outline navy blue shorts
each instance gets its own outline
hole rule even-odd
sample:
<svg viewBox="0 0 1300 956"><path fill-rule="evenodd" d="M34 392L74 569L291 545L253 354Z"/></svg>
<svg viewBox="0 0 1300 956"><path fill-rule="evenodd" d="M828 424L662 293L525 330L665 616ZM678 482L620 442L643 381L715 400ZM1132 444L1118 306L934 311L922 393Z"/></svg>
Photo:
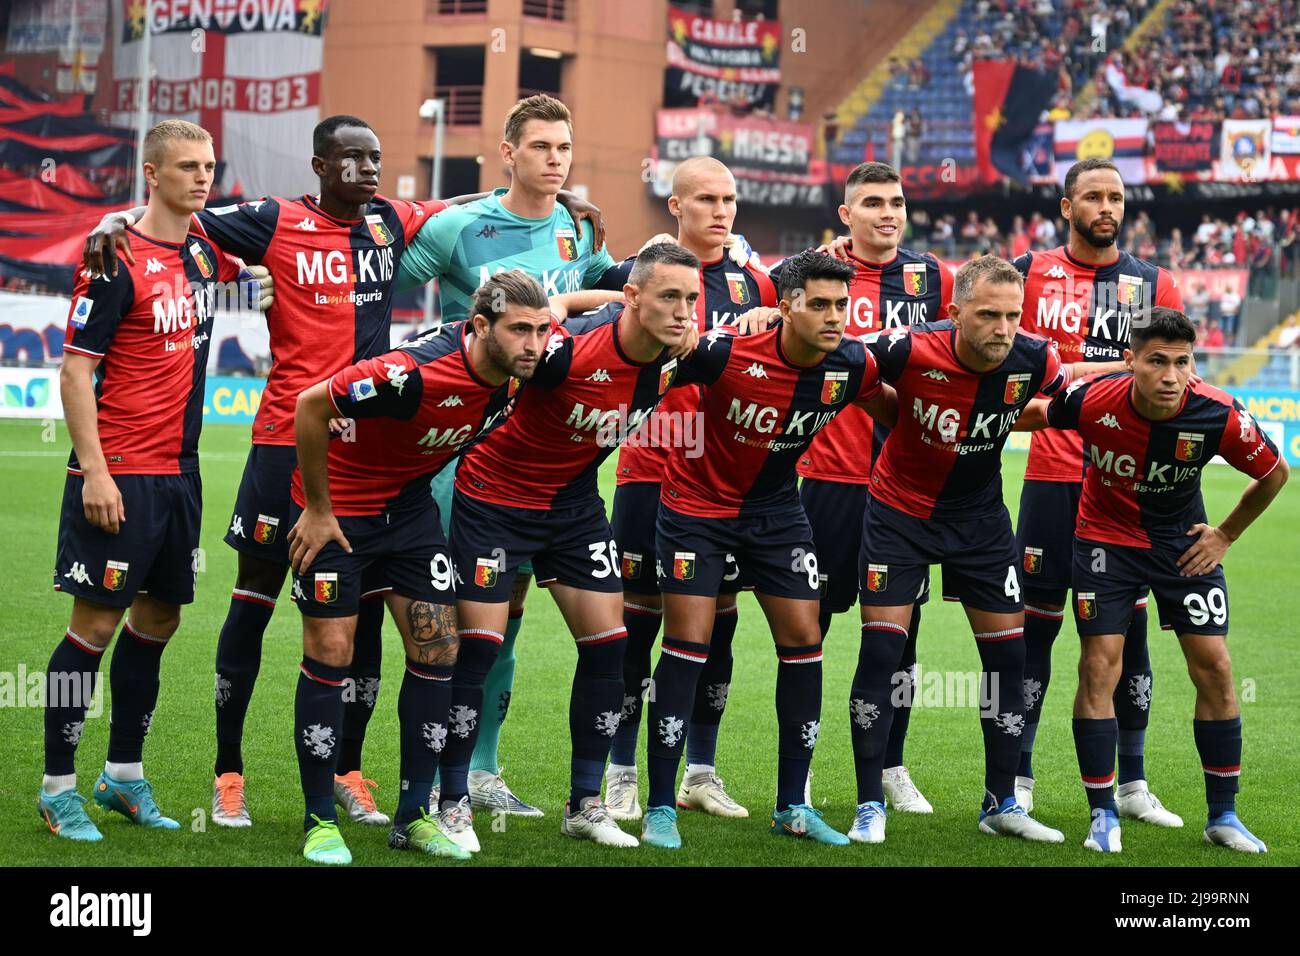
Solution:
<svg viewBox="0 0 1300 956"><path fill-rule="evenodd" d="M862 550L859 558L860 603L870 606L899 606L917 603L925 588L930 564L942 565L943 599L960 601L971 608L997 613L1017 613L1023 610L1015 539L1006 507L1001 505L989 514L966 520L918 519L870 497L864 515Z"/></svg>
<svg viewBox="0 0 1300 956"><path fill-rule="evenodd" d="M866 501L871 496L866 485L804 478L801 483L801 498L816 544L822 584L821 610L836 613L848 611L858 601L859 583L858 566ZM928 601L929 593L927 568L925 591L916 603L923 604Z"/></svg>
<svg viewBox="0 0 1300 956"><path fill-rule="evenodd" d="M445 537L450 540L451 535L450 526L454 503L454 490L455 478L460 458L456 457L449 462L431 479L431 490L433 497L438 506L442 526ZM531 561L522 563L517 573L528 578L534 575Z"/></svg>
<svg viewBox="0 0 1300 956"><path fill-rule="evenodd" d="M145 593L161 603L179 605L193 603L195 580L201 557L199 551L202 504L202 482L198 472L175 475L112 475L123 500L126 518L116 535L93 526L85 517L83 503L83 476L70 474L66 478L61 509L53 583L55 589L105 606L127 608L137 593Z"/></svg>
<svg viewBox="0 0 1300 956"><path fill-rule="evenodd" d="M1228 593L1222 564L1203 576L1182 577L1176 564L1188 545L1141 548L1099 543L1075 538L1073 552L1074 614L1080 636L1127 633L1135 603L1139 603L1149 588L1155 596L1162 628L1180 634L1227 635L1229 627Z"/></svg>
<svg viewBox="0 0 1300 956"><path fill-rule="evenodd" d="M636 482L617 486L614 494L611 526L621 557L620 567L624 588L628 592L644 594L659 594L660 590L656 568L656 531L661 493L661 484L656 482ZM720 593L734 594L742 590L741 579L734 555L727 554L728 566L720 587Z"/></svg>
<svg viewBox="0 0 1300 956"><path fill-rule="evenodd" d="M721 593L735 592L740 584L740 568L744 567L744 586L766 595L819 601L820 587L818 560L806 516L796 498L787 512L770 515L707 518L685 515L660 503L655 542L656 570L661 592L714 597Z"/></svg>
<svg viewBox="0 0 1300 956"><path fill-rule="evenodd" d="M1065 592L1071 587L1076 520L1083 483L1025 480L1022 489L1016 528L1017 550L1021 557L1021 573L1025 588L1032 591Z"/></svg>
<svg viewBox="0 0 1300 956"><path fill-rule="evenodd" d="M619 570L618 550L606 516L604 502L596 495L577 504L545 511L498 505L476 499L455 490L451 528L451 551L456 570L456 598L487 603L507 603L521 565L531 560L539 586L557 583L588 591L620 594L623 588Z"/></svg>
<svg viewBox="0 0 1300 956"><path fill-rule="evenodd" d="M358 612L359 600L391 591L410 599L442 605L454 604L454 571L435 505L431 500L417 507L367 516L338 516L338 523L353 550L349 555L333 540L325 545L304 574L293 574L292 597L305 616L324 618L350 617ZM291 529L303 512L291 499L288 525Z"/></svg>
<svg viewBox="0 0 1300 956"><path fill-rule="evenodd" d="M253 444L250 448L238 491L231 522L224 538L225 542L239 552L287 566L289 562L287 535L295 520L290 520L292 475L296 467L296 447L292 445Z"/></svg>

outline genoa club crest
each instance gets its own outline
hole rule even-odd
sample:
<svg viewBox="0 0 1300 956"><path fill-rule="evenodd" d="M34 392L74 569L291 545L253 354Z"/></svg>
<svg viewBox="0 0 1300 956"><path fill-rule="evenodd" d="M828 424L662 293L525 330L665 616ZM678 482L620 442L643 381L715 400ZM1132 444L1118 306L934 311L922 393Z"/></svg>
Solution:
<svg viewBox="0 0 1300 956"><path fill-rule="evenodd" d="M337 600L339 592L337 573L333 572L322 572L314 574L314 598L317 603L330 604Z"/></svg>
<svg viewBox="0 0 1300 956"><path fill-rule="evenodd" d="M271 544L275 539L280 519L262 514L258 514L256 523L253 533L253 540L260 544Z"/></svg>
<svg viewBox="0 0 1300 956"><path fill-rule="evenodd" d="M672 359L661 368L660 373L658 387L658 394L663 395L671 386L675 379L675 375L677 368L677 359Z"/></svg>
<svg viewBox="0 0 1300 956"><path fill-rule="evenodd" d="M130 562L123 562L108 560L106 564L103 579L103 587L110 591L119 591L124 588Z"/></svg>
<svg viewBox="0 0 1300 956"><path fill-rule="evenodd" d="M203 278L210 279L214 277L214 266L211 259L209 259L204 249L196 242L191 242L188 248L192 258Z"/></svg>
<svg viewBox="0 0 1300 956"><path fill-rule="evenodd" d="M554 234L559 255L563 261L568 262L576 260L578 256L576 240L574 231L570 229L557 229Z"/></svg>
<svg viewBox="0 0 1300 956"><path fill-rule="evenodd" d="M885 590L887 586L888 564L869 564L866 576L866 587L868 591L875 592L880 592Z"/></svg>
<svg viewBox="0 0 1300 956"><path fill-rule="evenodd" d="M1031 373L1016 373L1008 375L1004 393L1004 403L1008 405L1017 405L1026 398Z"/></svg>
<svg viewBox="0 0 1300 956"><path fill-rule="evenodd" d="M1188 462L1196 461L1201 458L1204 436L1200 433L1189 433L1179 432L1175 448L1175 456L1177 460Z"/></svg>
<svg viewBox="0 0 1300 956"><path fill-rule="evenodd" d="M477 558L474 579L476 587L485 588L491 588L496 584L499 567L498 560L491 558Z"/></svg>
<svg viewBox="0 0 1300 956"><path fill-rule="evenodd" d="M1116 299L1118 305L1134 308L1141 305L1143 282L1142 278L1128 275L1120 274L1118 280Z"/></svg>
<svg viewBox="0 0 1300 956"><path fill-rule="evenodd" d="M1026 573L1031 574L1037 574L1041 572L1043 561L1043 551L1040 549L1025 547L1024 552L1023 566Z"/></svg>
<svg viewBox="0 0 1300 956"><path fill-rule="evenodd" d="M508 384L507 398L512 398L517 394L523 383L521 379L517 377L510 377Z"/></svg>
<svg viewBox="0 0 1300 956"><path fill-rule="evenodd" d="M1095 596L1095 592L1076 593L1078 617L1082 620L1092 620L1096 618L1097 614L1097 605Z"/></svg>
<svg viewBox="0 0 1300 956"><path fill-rule="evenodd" d="M824 375L823 386L821 394L821 403L827 405L836 404L842 401L846 395L848 371L827 371Z"/></svg>
<svg viewBox="0 0 1300 956"><path fill-rule="evenodd" d="M725 276L727 286L731 302L740 305L748 304L750 300L749 287L743 274L727 272Z"/></svg>
<svg viewBox="0 0 1300 956"><path fill-rule="evenodd" d="M371 237L378 246L387 246L393 243L393 236L379 214L371 214L364 217Z"/></svg>
<svg viewBox="0 0 1300 956"><path fill-rule="evenodd" d="M634 579L640 576L642 567L643 556L637 553L626 552L622 555L621 574L624 579Z"/></svg>
<svg viewBox="0 0 1300 956"><path fill-rule="evenodd" d="M925 295L927 290L926 275L926 263L906 263L903 267L903 286L906 293L914 297L920 297Z"/></svg>
<svg viewBox="0 0 1300 956"><path fill-rule="evenodd" d="M683 581L693 579L695 570L696 556L695 552L675 552L673 564L673 576L676 580Z"/></svg>

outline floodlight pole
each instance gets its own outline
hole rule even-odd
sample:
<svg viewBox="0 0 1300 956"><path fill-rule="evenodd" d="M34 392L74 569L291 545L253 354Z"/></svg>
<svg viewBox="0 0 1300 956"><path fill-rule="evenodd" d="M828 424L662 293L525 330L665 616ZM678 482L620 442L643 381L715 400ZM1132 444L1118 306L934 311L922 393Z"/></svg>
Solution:
<svg viewBox="0 0 1300 956"><path fill-rule="evenodd" d="M144 143L149 126L149 92L151 76L151 26L148 5L146 5L137 91L137 118L136 157L133 196L133 206L145 205L145 184L143 168L143 157Z"/></svg>
<svg viewBox="0 0 1300 956"><path fill-rule="evenodd" d="M434 128L433 151L431 161L431 198L436 199L440 198L442 187L442 163L446 100L439 98L425 100L420 109L421 118L434 120ZM424 326L433 325L434 297L432 282L425 285L424 316Z"/></svg>

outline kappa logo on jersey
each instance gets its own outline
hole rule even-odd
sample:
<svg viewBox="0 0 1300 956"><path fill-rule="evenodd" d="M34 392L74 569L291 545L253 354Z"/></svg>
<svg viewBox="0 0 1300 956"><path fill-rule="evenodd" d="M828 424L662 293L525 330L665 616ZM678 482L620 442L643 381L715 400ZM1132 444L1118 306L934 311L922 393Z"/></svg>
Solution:
<svg viewBox="0 0 1300 956"><path fill-rule="evenodd" d="M877 592L884 591L887 586L888 564L869 564L866 577L866 585L868 591Z"/></svg>
<svg viewBox="0 0 1300 956"><path fill-rule="evenodd" d="M149 258L146 262L144 273L145 277L164 271L164 266L157 258Z"/></svg>
<svg viewBox="0 0 1300 956"><path fill-rule="evenodd" d="M557 332L552 334L549 338L546 345L543 361L547 361L563 346L564 336Z"/></svg>
<svg viewBox="0 0 1300 956"><path fill-rule="evenodd" d="M1201 457L1204 438L1204 434L1180 432L1178 435L1175 450L1176 459L1189 462L1199 460Z"/></svg>
<svg viewBox="0 0 1300 956"><path fill-rule="evenodd" d="M905 263L903 267L903 286L905 291L914 297L920 297L926 295L927 283L926 263Z"/></svg>
<svg viewBox="0 0 1300 956"><path fill-rule="evenodd" d="M271 544L275 539L280 518L278 518L262 514L258 514L253 534L253 540L261 544Z"/></svg>
<svg viewBox="0 0 1300 956"><path fill-rule="evenodd" d="M1008 375L1004 392L1004 403L1008 405L1019 404L1026 396L1028 385L1033 373L1014 373Z"/></svg>
<svg viewBox="0 0 1300 956"><path fill-rule="evenodd" d="M643 556L637 553L624 552L622 556L621 573L622 577L626 579L634 579L640 576L642 568Z"/></svg>
<svg viewBox="0 0 1300 956"><path fill-rule="evenodd" d="M377 393L372 377L367 377L349 384L349 396L352 401L356 403L375 397Z"/></svg>
<svg viewBox="0 0 1300 956"><path fill-rule="evenodd" d="M458 394L449 396L439 403L439 407L452 407L463 406L464 402Z"/></svg>
<svg viewBox="0 0 1300 956"><path fill-rule="evenodd" d="M364 217L370 234L377 245L388 246L394 241L391 233L379 214L371 214Z"/></svg>
<svg viewBox="0 0 1300 956"><path fill-rule="evenodd" d="M385 362L385 367L389 381L397 391L400 396L403 392L408 376L406 370L401 364Z"/></svg>
<svg viewBox="0 0 1300 956"><path fill-rule="evenodd" d="M1078 615L1083 620L1092 620L1096 618L1097 614L1097 606L1095 592L1086 592L1076 594Z"/></svg>
<svg viewBox="0 0 1300 956"><path fill-rule="evenodd" d="M1108 412L1094 422L1112 429L1123 430L1115 414Z"/></svg>
<svg viewBox="0 0 1300 956"><path fill-rule="evenodd" d="M843 371L825 371L821 399L822 404L837 404L844 399L847 387L848 371Z"/></svg>
<svg viewBox="0 0 1300 956"><path fill-rule="evenodd" d="M693 580L696 561L696 552L675 552L673 564L673 576L677 581Z"/></svg>
<svg viewBox="0 0 1300 956"><path fill-rule="evenodd" d="M84 563L73 561L70 570L63 575L64 578L70 578L77 583L84 585L91 583L91 579L86 571Z"/></svg>
<svg viewBox="0 0 1300 956"><path fill-rule="evenodd" d="M122 562L110 560L106 562L104 575L102 581L103 587L110 591L119 591L124 588L130 562Z"/></svg>
<svg viewBox="0 0 1300 956"><path fill-rule="evenodd" d="M1026 547L1024 553L1023 567L1027 574L1037 574L1041 572L1043 564L1043 553L1042 549Z"/></svg>
<svg viewBox="0 0 1300 956"><path fill-rule="evenodd" d="M766 368L758 362L754 362L743 372L756 378L769 378Z"/></svg>
<svg viewBox="0 0 1300 956"><path fill-rule="evenodd" d="M1247 411L1238 407L1239 439L1244 444L1252 444L1256 439L1256 423L1252 415Z"/></svg>
<svg viewBox="0 0 1300 956"><path fill-rule="evenodd" d="M314 220L308 217L295 224L293 228L305 231L318 231L318 228Z"/></svg>
<svg viewBox="0 0 1300 956"><path fill-rule="evenodd" d="M215 274L214 265L200 245L196 242L191 242L188 248L191 255L203 278L208 279L212 278Z"/></svg>
<svg viewBox="0 0 1300 956"><path fill-rule="evenodd" d="M749 287L743 274L727 272L725 277L730 299L735 304L746 304L750 302Z"/></svg>
<svg viewBox="0 0 1300 956"><path fill-rule="evenodd" d="M613 380L606 369L601 368L594 371L585 380L600 383L607 383Z"/></svg>
<svg viewBox="0 0 1300 956"><path fill-rule="evenodd" d="M75 306L71 313L70 322L75 328L84 329L90 316L93 305L93 300L84 296L79 296Z"/></svg>
<svg viewBox="0 0 1300 956"><path fill-rule="evenodd" d="M1118 278L1117 293L1117 303L1122 306L1135 307L1141 304L1142 298L1143 280L1139 277L1120 274Z"/></svg>
<svg viewBox="0 0 1300 956"><path fill-rule="evenodd" d="M1066 279L1070 277L1063 268L1058 264L1056 264L1044 274L1047 278L1060 279Z"/></svg>
<svg viewBox="0 0 1300 956"><path fill-rule="evenodd" d="M317 603L327 604L334 603L338 597L338 589L337 572L319 572L314 575L314 598Z"/></svg>
<svg viewBox="0 0 1300 956"><path fill-rule="evenodd" d="M578 258L576 239L573 230L565 228L556 230L554 234L558 251L562 260L566 262L574 261Z"/></svg>
<svg viewBox="0 0 1300 956"><path fill-rule="evenodd" d="M491 588L496 584L499 568L499 562L493 558L477 558L476 563L474 580L476 586L482 588Z"/></svg>
<svg viewBox="0 0 1300 956"><path fill-rule="evenodd" d="M931 369L921 374L925 377L938 381L948 382L950 381L944 372L938 369Z"/></svg>
<svg viewBox="0 0 1300 956"><path fill-rule="evenodd" d="M677 359L672 359L661 368L660 373L658 389L658 394L662 395L671 387L676 375L677 365Z"/></svg>

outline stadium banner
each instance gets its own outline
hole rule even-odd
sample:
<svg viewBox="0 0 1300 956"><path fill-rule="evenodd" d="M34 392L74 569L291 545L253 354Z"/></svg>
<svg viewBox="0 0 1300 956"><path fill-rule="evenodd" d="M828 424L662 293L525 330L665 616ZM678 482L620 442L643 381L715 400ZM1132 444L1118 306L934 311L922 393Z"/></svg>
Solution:
<svg viewBox="0 0 1300 956"><path fill-rule="evenodd" d="M981 179L988 184L998 182L1004 176L1021 183L1031 183L1038 164L1034 157L1035 142L1040 139L1037 130L1039 116L1049 105L1056 88L1056 76L1048 71L1034 69L1011 60L984 60L974 63L974 96L976 163Z"/></svg>
<svg viewBox="0 0 1300 956"><path fill-rule="evenodd" d="M153 78L148 91L153 123L167 116L196 122L213 134L215 155L225 163L221 189L250 195L297 194L314 186L309 168L300 161L319 117L320 77L327 1L271 0L235 3L195 3L190 0L112 0L114 48L113 54L112 123L133 127L144 29L150 29Z"/></svg>
<svg viewBox="0 0 1300 956"><path fill-rule="evenodd" d="M780 81L779 59L782 40L780 22L775 20L720 20L707 18L669 5L665 84L665 104L678 106L695 105L702 101L721 102L738 106L772 108Z"/></svg>
<svg viewBox="0 0 1300 956"><path fill-rule="evenodd" d="M0 291L0 363L32 365L56 364L62 359L65 328L71 304L70 299L59 296L35 295Z"/></svg>
<svg viewBox="0 0 1300 956"><path fill-rule="evenodd" d="M1216 302L1224 295L1230 292L1245 300L1248 284L1249 272L1245 269L1181 269L1172 271L1177 287L1183 297L1185 305L1191 292L1202 285L1209 293L1211 300Z"/></svg>
<svg viewBox="0 0 1300 956"><path fill-rule="evenodd" d="M206 379L203 409L203 420L205 424L239 424L252 425L267 381L256 377L207 375Z"/></svg>
<svg viewBox="0 0 1300 956"><path fill-rule="evenodd" d="M1056 183L1063 185L1068 170L1075 162L1089 158L1104 158L1114 160L1124 182L1143 182L1145 178L1144 159L1146 148L1148 122L1144 119L1092 119L1088 120L1060 120L1055 123L1054 144Z"/></svg>
<svg viewBox="0 0 1300 956"><path fill-rule="evenodd" d="M1300 392L1286 390L1258 389L1230 387L1224 390L1240 399L1265 433L1271 438L1291 465L1300 464Z"/></svg>
<svg viewBox="0 0 1300 956"><path fill-rule="evenodd" d="M48 53L57 51L62 55L84 54L86 60L92 64L97 60L105 44L108 9L103 0L28 0L13 5L10 13L6 50L10 54Z"/></svg>
<svg viewBox="0 0 1300 956"><path fill-rule="evenodd" d="M0 418L49 419L61 419L63 415L57 368L23 368L0 366Z"/></svg>
<svg viewBox="0 0 1300 956"><path fill-rule="evenodd" d="M1270 146L1272 127L1271 120L1224 120L1222 126L1220 162L1218 179L1231 181L1271 179Z"/></svg>
<svg viewBox="0 0 1300 956"><path fill-rule="evenodd" d="M1150 155L1154 165L1155 181L1161 181L1167 173L1198 173L1212 170L1219 140L1218 123L1208 122L1152 122L1150 130Z"/></svg>
<svg viewBox="0 0 1300 956"><path fill-rule="evenodd" d="M1271 151L1274 156L1300 154L1300 116L1274 116L1272 122Z"/></svg>

